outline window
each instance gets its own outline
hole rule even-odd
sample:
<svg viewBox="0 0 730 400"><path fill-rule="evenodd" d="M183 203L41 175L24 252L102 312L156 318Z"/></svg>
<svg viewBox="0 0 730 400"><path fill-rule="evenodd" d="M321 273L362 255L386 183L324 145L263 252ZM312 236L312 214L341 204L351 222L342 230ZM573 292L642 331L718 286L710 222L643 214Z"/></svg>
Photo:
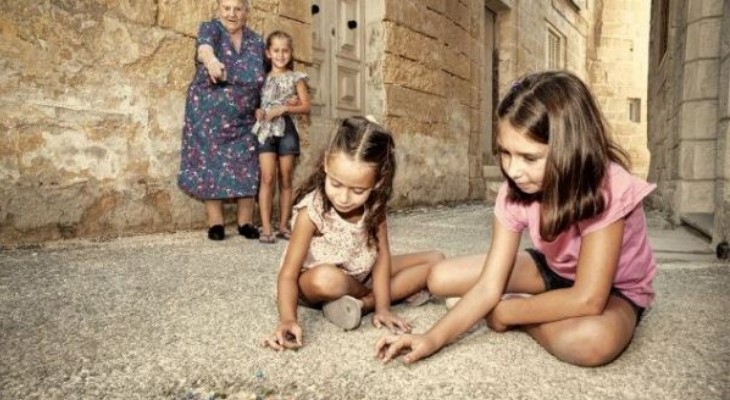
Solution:
<svg viewBox="0 0 730 400"><path fill-rule="evenodd" d="M629 106L629 121L636 123L641 123L641 98L628 98Z"/></svg>
<svg viewBox="0 0 730 400"><path fill-rule="evenodd" d="M547 33L546 56L546 67L552 70L563 69L564 67L565 41L563 37L556 29L549 25L548 24Z"/></svg>

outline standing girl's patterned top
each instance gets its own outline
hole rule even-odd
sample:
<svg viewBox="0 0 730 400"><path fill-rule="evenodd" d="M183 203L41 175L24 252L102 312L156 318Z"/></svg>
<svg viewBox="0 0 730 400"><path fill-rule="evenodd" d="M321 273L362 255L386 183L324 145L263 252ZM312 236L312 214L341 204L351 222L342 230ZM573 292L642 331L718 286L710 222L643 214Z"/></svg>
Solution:
<svg viewBox="0 0 730 400"><path fill-rule="evenodd" d="M287 100L297 96L296 85L300 80L308 81L308 77L305 73L296 71L288 71L280 75L268 74L262 91L261 108L265 110L272 108L270 107L285 105ZM255 123L252 129L257 136L260 143L264 143L268 137L280 137L284 136L285 130L285 121L283 115L270 121L262 120ZM298 132L301 131L296 118L292 118Z"/></svg>

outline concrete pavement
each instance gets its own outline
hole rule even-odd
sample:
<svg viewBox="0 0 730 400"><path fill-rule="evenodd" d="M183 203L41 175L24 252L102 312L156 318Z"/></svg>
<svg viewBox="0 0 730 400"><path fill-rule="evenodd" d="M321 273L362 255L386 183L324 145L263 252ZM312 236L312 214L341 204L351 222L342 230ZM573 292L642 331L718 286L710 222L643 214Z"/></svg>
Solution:
<svg viewBox="0 0 730 400"><path fill-rule="evenodd" d="M317 311L300 308L300 320L305 330L306 347L296 352L278 353L259 347L260 338L272 331L277 320L273 285L284 244L264 245L235 236L231 226L225 242L209 242L202 231L123 238L101 242L85 241L56 242L33 248L0 251L0 399L338 399L587 399L730 399L730 264L718 262L705 241L682 228L673 229L658 215L650 214L651 240L661 267L655 282L658 298L638 329L633 343L619 359L604 368L578 368L558 361L522 332L495 334L483 326L427 360L408 367L396 362L383 366L373 359L373 344L384 333L372 327L368 316L358 330L344 333L324 320ZM491 208L481 205L464 205L394 213L390 218L392 253L438 248L448 256L484 251L488 243ZM422 332L446 312L441 301L435 301L419 308L395 307Z"/></svg>

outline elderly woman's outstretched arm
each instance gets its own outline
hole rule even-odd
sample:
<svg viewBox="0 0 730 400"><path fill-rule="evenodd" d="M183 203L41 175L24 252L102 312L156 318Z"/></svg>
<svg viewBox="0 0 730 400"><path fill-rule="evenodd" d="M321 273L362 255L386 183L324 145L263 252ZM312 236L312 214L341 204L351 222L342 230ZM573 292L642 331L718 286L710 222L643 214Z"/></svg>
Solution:
<svg viewBox="0 0 730 400"><path fill-rule="evenodd" d="M197 54L197 58L205 67L212 83L216 83L220 81L226 81L226 75L225 66L216 56L213 47L207 44L203 44L198 47Z"/></svg>

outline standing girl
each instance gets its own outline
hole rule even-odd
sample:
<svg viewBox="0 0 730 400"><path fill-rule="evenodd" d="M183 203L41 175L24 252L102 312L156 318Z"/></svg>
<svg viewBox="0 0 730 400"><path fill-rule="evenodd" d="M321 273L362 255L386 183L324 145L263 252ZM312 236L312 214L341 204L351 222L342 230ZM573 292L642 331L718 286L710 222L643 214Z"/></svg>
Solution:
<svg viewBox="0 0 730 400"><path fill-rule="evenodd" d="M284 254L278 278L278 306L280 321L273 335L265 340L265 344L275 349L296 348L302 346L302 330L297 321L297 305L299 301L312 306L323 305L324 316L336 325L346 330L358 327L362 314L374 310L373 323L376 327L386 326L393 331L410 332L410 324L390 311L390 303L414 295L411 299L423 298L426 279L432 266L443 259L443 255L435 250L391 257L386 220L386 205L391 196L396 166L393 140L389 132L379 125L363 117L352 117L344 120L331 140L316 169L298 190L293 219L293 235Z"/></svg>
<svg viewBox="0 0 730 400"><path fill-rule="evenodd" d="M641 202L655 187L631 175L626 168L626 156L609 138L606 125L595 100L583 82L569 72L544 72L530 75L516 83L497 108L498 128L493 142L505 180L496 200L492 242L488 253L448 260L435 267L428 278L428 287L432 293L444 296L464 296L451 311L425 334L383 337L376 343L376 355L385 362L403 353L406 364L414 362L433 353L452 341L485 316L492 329L500 333L513 326L523 329L554 356L566 362L583 366L597 366L611 362L628 346L644 311L654 298L652 285L656 264L648 242L645 217ZM535 249L518 252L522 229L527 229ZM522 293L530 296L502 297L503 293Z"/></svg>
<svg viewBox="0 0 730 400"><path fill-rule="evenodd" d="M266 42L266 53L268 73L262 92L262 104L256 115L258 120L253 129L260 143L259 158L261 173L260 187L258 196L262 225L259 241L263 243L275 243L276 240L272 232L272 205L278 165L279 201L279 229L276 237L289 240L291 233L287 225L292 205L292 183L296 157L300 151L298 129L290 114L309 114L310 104L305 73L293 71L293 42L290 35L281 31L275 31L268 36ZM295 105L290 105L288 101L293 98L299 98Z"/></svg>

